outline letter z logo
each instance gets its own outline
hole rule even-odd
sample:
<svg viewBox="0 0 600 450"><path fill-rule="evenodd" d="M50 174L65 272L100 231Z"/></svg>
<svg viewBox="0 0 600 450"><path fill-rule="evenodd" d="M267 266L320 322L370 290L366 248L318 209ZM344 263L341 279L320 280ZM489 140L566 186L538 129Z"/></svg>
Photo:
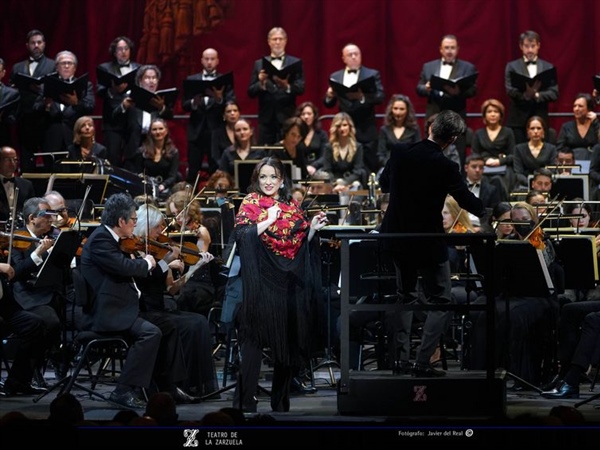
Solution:
<svg viewBox="0 0 600 450"><path fill-rule="evenodd" d="M185 429L183 433L184 437L188 440L184 443L183 447L198 447L198 440L195 439L197 434L199 430L197 429Z"/></svg>
<svg viewBox="0 0 600 450"><path fill-rule="evenodd" d="M415 393L413 400L415 402L422 402L427 401L427 395L425 391L427 387L428 386L419 386L417 385L412 387Z"/></svg>

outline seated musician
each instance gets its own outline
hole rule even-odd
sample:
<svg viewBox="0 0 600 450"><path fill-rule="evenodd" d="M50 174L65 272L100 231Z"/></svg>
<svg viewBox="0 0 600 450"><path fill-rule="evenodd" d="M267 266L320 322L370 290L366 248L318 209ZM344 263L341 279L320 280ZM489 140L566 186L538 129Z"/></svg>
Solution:
<svg viewBox="0 0 600 450"><path fill-rule="evenodd" d="M219 306L223 295L225 279L220 278L221 261L213 260L196 271L189 281L183 287L178 299L180 310L194 312L207 315L213 306ZM209 229L203 225L203 219L199 202L195 200L190 202L189 194L185 191L179 191L168 198L166 202L168 214L175 216L170 225L174 231L181 232L183 237L193 239L200 252L209 252L212 240ZM175 241L181 238L175 236Z"/></svg>
<svg viewBox="0 0 600 450"><path fill-rule="evenodd" d="M210 177L206 185L206 191L215 191L214 196L210 195L206 205L210 206L215 204L220 207L227 200L228 192L234 189L235 182L232 176L227 172L220 170L216 170Z"/></svg>
<svg viewBox="0 0 600 450"><path fill-rule="evenodd" d="M176 281L173 271L183 274L184 263L179 257L182 251L178 246L170 245L168 249L156 247L164 255L148 277L136 278L136 283L142 294L140 301L141 311L140 316L161 328L163 336L155 371L162 384L161 389L170 392L177 403L191 403L200 400L192 395L204 395L217 390L216 374L212 354L212 337L207 319L200 314L179 310L173 297L184 285L188 277L180 276ZM159 209L153 206L141 205L137 211L138 221L134 230L134 235L139 238L152 240L158 242L165 225L163 216ZM212 261L212 254L204 252L198 260L198 267Z"/></svg>
<svg viewBox="0 0 600 450"><path fill-rule="evenodd" d="M59 343L61 322L59 311L62 310L53 286L37 287L31 283L36 277L49 254L49 250L54 244L54 239L50 237L54 213L45 199L40 197L32 197L25 202L23 209L25 227L18 232L30 240L31 244L23 249L13 248L10 262L15 271L15 276L12 283L14 296L18 309L32 313L43 320L44 326L44 348L47 352L53 348L58 348ZM39 369L43 361L37 361Z"/></svg>
<svg viewBox="0 0 600 450"><path fill-rule="evenodd" d="M73 132L73 143L69 145L67 149L68 153L67 159L71 161L79 161L83 164L61 164L65 167L64 171L72 173L98 173L98 165L103 164L107 157L107 152L106 147L95 141L95 129L93 119L89 116L82 116L75 121Z"/></svg>
<svg viewBox="0 0 600 450"><path fill-rule="evenodd" d="M162 336L160 329L140 316L140 293L132 277L147 277L156 265L156 261L150 254L141 259L132 259L121 251L119 241L124 238L131 237L137 220L136 205L128 194L120 193L111 196L105 203L102 215L102 225L95 229L83 247L81 259L81 274L88 284L95 297L89 311L84 313L82 329L103 333L122 333L132 340L115 389L110 395L110 401L129 408L144 408L146 403L143 397L142 389L150 386Z"/></svg>
<svg viewBox="0 0 600 450"><path fill-rule="evenodd" d="M11 212L10 208L13 204L15 192L15 188L18 188L18 192L16 209L19 213L23 207L25 200L35 196L34 188L31 181L14 175L17 171L19 158L18 159L16 149L6 146L0 148L0 180L2 183L2 189L0 189L0 221L6 221L11 217Z"/></svg>
<svg viewBox="0 0 600 450"><path fill-rule="evenodd" d="M564 271L557 263L553 246L550 240L545 237L540 227L536 227L538 218L532 206L523 202L517 202L511 210L511 220L524 223L514 226L517 240L526 240L542 253L544 263L547 267L555 289L548 297L510 296L500 294L495 301L496 313L496 367L504 367L527 382L538 385L542 380L542 368L543 352L549 344L548 339L548 331L555 326L558 309L557 294L564 292ZM485 330L485 313L473 312L473 320L471 369L484 369L486 356ZM511 389L516 391L527 390L527 385L516 383ZM480 297L474 304L486 303L485 297ZM508 318L506 311L508 301Z"/></svg>
<svg viewBox="0 0 600 450"><path fill-rule="evenodd" d="M46 391L46 389L32 385L32 381L35 365L43 361L45 344L44 322L42 317L30 311L24 310L15 300L8 283L15 275L14 269L8 263L0 263L0 338L5 339L11 332L17 338L15 341L17 346L14 353L14 357L6 378L0 388L0 397L8 397L16 395L36 395Z"/></svg>
<svg viewBox="0 0 600 450"><path fill-rule="evenodd" d="M505 221L510 221L512 206L509 202L501 202L496 204L492 211L492 215L490 217L490 224L495 231L498 240L503 239L514 239L514 228L512 224L502 223Z"/></svg>
<svg viewBox="0 0 600 450"><path fill-rule="evenodd" d="M65 201L64 197L57 191L50 191L45 194L44 198L48 203L50 205L50 209L57 213L53 216L53 221L54 233L59 232L61 228L69 226L69 212L67 207Z"/></svg>

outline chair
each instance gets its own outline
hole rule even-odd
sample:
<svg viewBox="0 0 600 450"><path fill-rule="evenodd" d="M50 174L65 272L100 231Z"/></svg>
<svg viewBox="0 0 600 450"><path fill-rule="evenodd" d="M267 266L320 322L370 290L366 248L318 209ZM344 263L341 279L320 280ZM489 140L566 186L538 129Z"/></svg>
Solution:
<svg viewBox="0 0 600 450"><path fill-rule="evenodd" d="M97 397L105 401L109 401L106 397L94 390L101 377L107 370L115 376L116 370L116 361L123 361L126 356L129 347L126 338L116 333L99 333L92 331L78 330L74 338L74 348L79 349L72 362L72 371L48 389L48 391L35 398L33 402L37 402L46 395L60 386L59 395L70 392L73 387L86 391L89 395ZM81 307L85 313L92 305L93 296L78 267L72 271L76 307ZM87 371L87 376L91 384L89 388L77 382L84 367ZM93 367L97 365L98 369L94 372ZM111 364L111 369L106 368Z"/></svg>

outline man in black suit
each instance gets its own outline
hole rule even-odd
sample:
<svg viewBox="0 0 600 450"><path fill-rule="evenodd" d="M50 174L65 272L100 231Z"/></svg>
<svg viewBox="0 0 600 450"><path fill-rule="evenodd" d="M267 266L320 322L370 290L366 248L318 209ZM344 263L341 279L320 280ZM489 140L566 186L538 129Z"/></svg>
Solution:
<svg viewBox="0 0 600 450"><path fill-rule="evenodd" d="M35 160L33 154L41 151L43 138L44 124L44 117L41 111L34 111L34 105L41 92L41 85L30 84L27 89L19 89L21 96L19 112L17 119L17 132L19 140L21 167L23 172L30 172L35 170ZM55 71L55 61L46 57L44 53L46 42L42 32L34 29L28 32L26 44L29 56L26 60L17 63L12 67L9 83L14 86L16 77L19 73L36 78L40 78Z"/></svg>
<svg viewBox="0 0 600 450"><path fill-rule="evenodd" d="M33 282L49 254L48 250L53 246L55 241L50 237L54 213L45 199L40 197L32 197L25 202L23 208L23 215L26 226L22 229L25 235L37 240L23 250L14 248L11 254L11 264L16 274L12 282L12 289L15 301L19 310L27 311L42 319L44 326L44 349L42 355L48 350L58 348L61 323L59 311L61 310L60 302L55 293L55 288L51 286L35 286ZM40 369L43 361L39 360L36 364Z"/></svg>
<svg viewBox="0 0 600 450"><path fill-rule="evenodd" d="M441 211L447 194L452 195L462 208L480 217L486 212L481 201L470 192L461 175L458 165L446 158L443 153L444 148L453 143L466 130L466 124L459 114L447 110L439 113L434 121L428 138L411 146L398 145L393 151L384 171L389 171L390 202L381 225L381 233L444 233ZM451 285L447 243L442 239L425 240L402 240L393 243L392 255L396 271L398 291L402 302L407 303L414 301L418 274L423 277L423 292L429 303L442 304L451 302ZM445 372L437 370L430 366L430 359L446 326L451 313L447 311L432 310L428 312L423 329L422 341L417 352L416 362L411 369L408 360L410 354L406 352L413 312L405 311L398 314L396 327L399 345L403 350L400 355L400 370L427 377L444 376Z"/></svg>
<svg viewBox="0 0 600 450"><path fill-rule="evenodd" d="M67 152L68 147L73 143L73 130L76 119L93 113L95 102L92 83L88 80L85 92L79 93L74 91L61 95L59 99L54 99L43 94L38 99L34 105L34 110L42 112L45 119L45 125L43 143L44 152L54 153L61 152ZM76 55L69 51L61 51L55 57L57 72L55 77L62 81L69 82L75 81L78 61ZM55 161L68 158L66 154L46 158L44 165L44 172L52 172Z"/></svg>
<svg viewBox="0 0 600 450"><path fill-rule="evenodd" d="M305 89L305 83L302 64L298 65L297 69L285 78L281 78L276 76L270 77L263 68L262 58L255 61L253 71L248 89L248 97L253 98L258 97L259 104L258 119L259 130L258 144L263 145L271 145L281 140L281 126L286 119L295 115L297 96L302 95ZM287 42L287 34L283 28L275 27L268 32L268 42L271 52L266 58L280 71L287 67L300 61L300 59L284 53Z"/></svg>
<svg viewBox="0 0 600 450"><path fill-rule="evenodd" d="M485 208L491 209L502 200L500 191L498 186L502 186L501 181L496 182L499 184L492 184L483 174L485 163L484 158L480 155L473 153L466 158L466 162L464 167L464 171L467 185L470 191L481 200ZM479 230L490 226L486 223L482 223L476 215L468 214L474 227ZM486 229L486 231L492 232L492 229Z"/></svg>
<svg viewBox="0 0 600 450"><path fill-rule="evenodd" d="M453 80L473 75L477 72L475 66L471 63L458 58L459 47L456 36L448 34L443 37L439 49L442 58L427 62L423 65L416 91L419 96L427 98L426 113L426 118L443 110L451 110L457 112L465 120L467 115L466 100L476 95L476 83L463 90L458 86L444 85L444 91L432 89L430 81L432 76L435 75L441 78ZM466 146L465 135L458 138L456 146L460 156L461 165L465 165L465 152Z"/></svg>
<svg viewBox="0 0 600 450"><path fill-rule="evenodd" d="M533 116L539 116L543 118L545 123L548 124L548 104L558 99L559 94L557 82L543 87L539 80L527 85L524 93L512 86L510 73L514 72L532 78L541 73L554 67L551 63L538 58L540 46L540 37L538 33L528 30L521 34L519 40L519 46L523 54L521 58L507 63L505 70L505 84L506 92L509 97L509 102L507 126L513 129L516 144L527 141L525 127L528 119Z"/></svg>
<svg viewBox="0 0 600 450"><path fill-rule="evenodd" d="M123 99L113 112L113 117L125 116L125 142L123 167L128 170L133 171L137 170L136 158L140 147L148 133L153 120L159 117L166 120L173 118L173 105L166 104L164 96L160 96L153 98L150 102L151 112L143 110L137 106L132 97L128 94ZM150 92L157 92L162 74L159 68L155 65L143 65L138 68L136 75L136 84Z"/></svg>
<svg viewBox="0 0 600 450"><path fill-rule="evenodd" d="M350 92L343 96L338 96L330 85L323 100L326 107L331 108L339 103L339 111L348 113L353 120L356 132L356 139L363 147L364 162L370 171L376 173L379 168L379 161L377 157L377 145L378 131L375 114L375 106L382 103L385 96L379 71L362 66L362 56L359 47L353 44L347 44L342 51L342 59L345 65L345 69L331 73L330 79L345 86L350 87L371 77L374 78L375 92L364 92L360 89L356 92Z"/></svg>
<svg viewBox="0 0 600 450"><path fill-rule="evenodd" d="M211 138L213 131L219 128L223 123L224 105L229 101L235 101L235 94L232 86L228 85L218 89L214 88L209 92L184 100L182 106L184 110L190 112L190 116L187 130L188 152L188 165L187 182L194 184L196 177L202 166L204 155L207 155L209 173L213 173L218 168L218 162L213 159L211 153ZM222 74L216 71L219 63L218 53L215 49L207 48L202 54L201 60L203 68L203 72L189 76L188 80L213 80Z"/></svg>
<svg viewBox="0 0 600 450"><path fill-rule="evenodd" d="M10 127L16 123L16 113L18 104L20 97L18 90L5 85L1 81L4 77L6 72L4 59L0 58L0 146L11 145L11 132Z"/></svg>
<svg viewBox="0 0 600 450"><path fill-rule="evenodd" d="M81 273L95 295L90 311L83 314L82 328L98 332L115 332L128 334L132 341L117 386L110 396L110 400L130 408L143 408L145 404L140 395L141 388L146 388L150 385L162 335L159 328L140 317L140 292L135 283L133 277L145 278L157 264L151 254L139 259L132 259L121 251L119 241L132 236L137 219L136 211L137 205L128 194L119 193L112 196L106 201L102 215L102 224L91 234L83 248L81 259Z"/></svg>
<svg viewBox="0 0 600 450"><path fill-rule="evenodd" d="M18 188L17 207L17 214L22 210L25 200L35 195L33 184L29 180L15 176L18 165L17 151L10 147L2 147L0 150L0 180L2 184L2 189L0 189L0 221L7 221L11 214L11 209L14 199L15 188Z"/></svg>
<svg viewBox="0 0 600 450"><path fill-rule="evenodd" d="M113 111L120 106L126 96L127 92L131 87L126 82L116 85L113 83L111 86L97 85L97 95L103 100L102 121L103 143L107 149L108 159L112 165L121 167L122 163L125 143L126 139L125 133L126 125L126 119L125 115L113 115ZM134 44L132 40L125 36L118 36L110 44L109 49L112 59L111 61L101 64L100 67L110 73L120 77L138 69L140 66L138 63L131 61L131 56L134 50Z"/></svg>
<svg viewBox="0 0 600 450"><path fill-rule="evenodd" d="M28 311L23 310L15 301L9 281L14 277L16 271L8 264L0 262L0 338L5 339L12 333L16 339L12 341L16 343L13 360L4 383L0 387L0 397L6 397L19 394L34 395L47 391L47 389L31 385L34 369L32 362L41 361L43 357L44 341L44 324L42 318Z"/></svg>

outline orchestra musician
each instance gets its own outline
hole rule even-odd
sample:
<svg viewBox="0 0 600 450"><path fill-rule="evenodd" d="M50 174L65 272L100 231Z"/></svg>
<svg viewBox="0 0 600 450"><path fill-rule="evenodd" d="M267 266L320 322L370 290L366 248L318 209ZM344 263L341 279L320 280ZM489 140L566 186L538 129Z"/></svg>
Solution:
<svg viewBox="0 0 600 450"><path fill-rule="evenodd" d="M31 283L36 277L43 263L49 255L49 250L54 244L54 239L49 237L53 231L52 223L55 214L46 200L40 197L32 197L26 201L23 207L25 227L19 231L26 235L37 240L27 248L22 250L13 247L10 263L16 272L12 283L14 298L20 310L27 311L42 319L44 326L44 351L48 351L54 348L58 348L61 324L60 315L61 306L52 286L42 287L35 286ZM41 368L43 361L36 361L37 367Z"/></svg>
<svg viewBox="0 0 600 450"><path fill-rule="evenodd" d="M556 326L558 311L557 294L564 292L564 271L557 261L552 242L544 235L537 216L532 206L524 202L518 202L512 206L510 219L514 222L523 222L514 226L516 240L526 240L542 253L543 263L547 268L555 289L548 297L514 296L499 295L495 300L496 314L496 367L505 367L512 373L529 383L538 385L542 380L542 367L543 353L548 342L547 332ZM484 369L486 348L485 343L485 313L474 313L472 336L472 369ZM516 382L511 389L515 391L529 390L527 385ZM485 303L485 298L481 297L474 304ZM508 302L508 317L506 312ZM508 340L506 332L508 326Z"/></svg>
<svg viewBox="0 0 600 450"><path fill-rule="evenodd" d="M10 216L10 211L14 200L15 188L19 189L18 194L16 211L20 212L26 199L34 197L35 193L33 185L29 180L16 176L18 165L18 159L16 150L10 147L6 146L0 149L0 180L2 183L2 189L0 189L0 221L7 221Z"/></svg>
<svg viewBox="0 0 600 450"><path fill-rule="evenodd" d="M140 305L142 310L140 316L158 326L164 334L157 362L157 369L161 371L163 385L161 389L170 392L177 403L192 403L200 400L193 395L204 395L217 390L216 373L212 356L212 337L206 317L196 313L179 310L173 297L184 284L187 277L181 276L177 281L174 277L173 268L182 275L184 267L184 262L179 258L182 249L173 241L168 243L169 251L157 264L148 277L136 278L136 283L141 292ZM138 238L159 242L165 225L163 216L159 209L151 205L141 205L137 211L138 220L133 234ZM204 253L197 264L203 265L212 260L212 255ZM173 332L173 336L166 343L167 332Z"/></svg>
<svg viewBox="0 0 600 450"><path fill-rule="evenodd" d="M211 308L219 305L223 295L225 280L221 280L219 273L221 268L221 262L212 259L209 263L199 268L182 288L178 300L180 310L199 313L207 316ZM201 253L209 252L212 240L210 230L202 224L203 219L199 202L195 200L190 201L188 191L177 191L166 200L167 210L174 218L170 225L184 237L192 238Z"/></svg>

